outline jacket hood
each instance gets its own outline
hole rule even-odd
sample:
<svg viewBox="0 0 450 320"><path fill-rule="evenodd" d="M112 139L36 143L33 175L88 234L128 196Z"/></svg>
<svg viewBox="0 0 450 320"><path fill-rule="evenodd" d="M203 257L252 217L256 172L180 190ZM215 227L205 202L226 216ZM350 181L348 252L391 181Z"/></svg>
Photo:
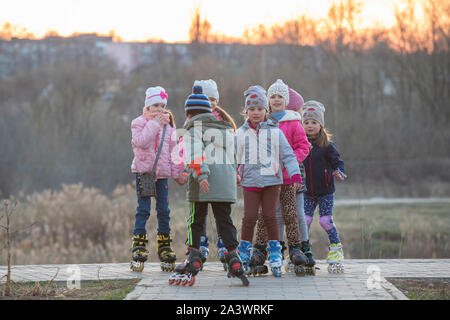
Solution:
<svg viewBox="0 0 450 320"><path fill-rule="evenodd" d="M295 111L291 110L285 110L286 112L286 114L281 118L279 122L290 121L301 121L301 117L299 113Z"/></svg>
<svg viewBox="0 0 450 320"><path fill-rule="evenodd" d="M265 129L269 129L278 128L278 121L274 118L270 116L268 116L266 120L267 121L262 122L259 124L260 128ZM247 120L245 122L242 126L243 129L247 130L251 128Z"/></svg>
<svg viewBox="0 0 450 320"><path fill-rule="evenodd" d="M212 113L204 113L196 115L189 120L184 127L187 131L188 130L194 127L194 122L197 121L201 121L209 126L207 127L209 128L215 128L221 130L231 129L234 130L233 126L228 122L221 120L217 119Z"/></svg>

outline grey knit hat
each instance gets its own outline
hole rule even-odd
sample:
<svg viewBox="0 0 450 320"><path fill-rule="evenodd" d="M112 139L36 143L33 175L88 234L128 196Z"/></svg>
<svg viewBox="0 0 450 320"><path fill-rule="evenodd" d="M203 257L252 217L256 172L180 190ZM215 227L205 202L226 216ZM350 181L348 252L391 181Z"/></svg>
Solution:
<svg viewBox="0 0 450 320"><path fill-rule="evenodd" d="M317 101L311 100L307 101L304 105L304 109L302 117L302 122L304 122L307 120L312 119L320 123L321 126L324 127L324 116L325 108L323 104Z"/></svg>
<svg viewBox="0 0 450 320"><path fill-rule="evenodd" d="M245 109L243 110L247 111L249 107L262 107L269 111L268 104L268 102L265 89L258 85L254 85L256 86L250 86L244 93L245 99L246 97L245 104Z"/></svg>

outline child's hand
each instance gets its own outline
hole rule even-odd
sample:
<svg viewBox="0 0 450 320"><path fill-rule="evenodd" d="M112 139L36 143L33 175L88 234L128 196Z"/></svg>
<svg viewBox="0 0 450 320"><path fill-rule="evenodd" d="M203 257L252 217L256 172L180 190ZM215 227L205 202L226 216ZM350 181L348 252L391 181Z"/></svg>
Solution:
<svg viewBox="0 0 450 320"><path fill-rule="evenodd" d="M333 174L333 175L335 178L336 179L340 181L343 181L345 179L343 175L338 171L334 171Z"/></svg>
<svg viewBox="0 0 450 320"><path fill-rule="evenodd" d="M174 180L181 186L183 186L188 180L188 178L186 174L181 174Z"/></svg>
<svg viewBox="0 0 450 320"><path fill-rule="evenodd" d="M200 181L200 186L201 190L205 193L208 193L209 191L209 184L207 180L208 179L202 179L204 180Z"/></svg>
<svg viewBox="0 0 450 320"><path fill-rule="evenodd" d="M240 186L241 180L241 179L240 175L236 175L236 182L238 186Z"/></svg>
<svg viewBox="0 0 450 320"><path fill-rule="evenodd" d="M143 110L143 115L146 119L148 121L154 119L158 114L158 112L151 112L149 108L148 107L144 107Z"/></svg>
<svg viewBox="0 0 450 320"><path fill-rule="evenodd" d="M170 117L168 113L159 113L155 116L155 120L159 122L161 126L162 126L169 123L169 121Z"/></svg>
<svg viewBox="0 0 450 320"><path fill-rule="evenodd" d="M297 191L301 189L302 184L297 182L296 181L293 185L295 189L295 191Z"/></svg>

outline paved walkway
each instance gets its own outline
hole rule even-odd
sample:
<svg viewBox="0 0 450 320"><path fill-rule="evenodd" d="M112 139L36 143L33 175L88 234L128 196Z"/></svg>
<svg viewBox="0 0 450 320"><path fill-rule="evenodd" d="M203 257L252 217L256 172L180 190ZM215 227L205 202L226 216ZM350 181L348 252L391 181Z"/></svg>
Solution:
<svg viewBox="0 0 450 320"><path fill-rule="evenodd" d="M345 260L345 274L328 274L326 262L320 259L317 264L320 268L315 276L298 277L291 273L283 273L282 278L276 278L271 275L267 275L259 277L249 277L250 286L243 287L240 280L235 278L227 278L221 264L217 262L207 262L204 267L204 271L200 272L193 287L173 286L168 285L169 274L160 270L159 263L146 263L143 273L130 272L128 263L111 264L51 265L41 265L13 266L12 271L12 281L48 281L55 277L54 281L67 281L68 285L72 285L88 280L125 279L142 278L134 290L126 296L126 300L151 300L155 299L180 300L295 300L306 299L314 300L331 299L339 299L402 300L407 299L400 291L385 279L391 277L425 277L450 278L450 259L386 259L363 260ZM0 273L1 281L5 281L6 266L0 266Z"/></svg>

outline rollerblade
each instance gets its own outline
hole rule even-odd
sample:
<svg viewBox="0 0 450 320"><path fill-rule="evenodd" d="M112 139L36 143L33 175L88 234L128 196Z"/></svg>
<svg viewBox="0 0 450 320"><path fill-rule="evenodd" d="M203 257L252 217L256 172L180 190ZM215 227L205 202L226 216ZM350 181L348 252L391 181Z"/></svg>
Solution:
<svg viewBox="0 0 450 320"><path fill-rule="evenodd" d="M254 276L258 275L267 274L268 272L268 268L265 264L265 262L267 258L267 252L264 246L262 245L256 244L253 248L250 260L250 273Z"/></svg>
<svg viewBox="0 0 450 320"><path fill-rule="evenodd" d="M305 268L306 274L311 275L316 275L316 269L319 269L314 265L316 264L311 250L312 246L309 240L307 241L302 241L302 245L301 243L303 253L304 253L307 259L307 263L305 264Z"/></svg>
<svg viewBox="0 0 450 320"><path fill-rule="evenodd" d="M230 252L227 252L224 254L225 260L228 266L228 270L227 275L228 278L232 277L236 277L240 279L242 282L244 286L248 286L249 282L246 276L245 275L245 271L243 263L240 258L237 249L234 250Z"/></svg>
<svg viewBox="0 0 450 320"><path fill-rule="evenodd" d="M286 272L294 272L294 265L291 260L289 254L286 260L285 269ZM280 241L282 257L284 263L285 258L285 254L284 254L286 249L287 249L284 241Z"/></svg>
<svg viewBox="0 0 450 320"><path fill-rule="evenodd" d="M203 269L203 265L206 261L207 258L209 254L209 248L208 237L205 235L200 237L200 251L202 255L202 267L201 271Z"/></svg>
<svg viewBox="0 0 450 320"><path fill-rule="evenodd" d="M342 249L342 244L340 243L336 243L338 244L330 244L329 249L329 253L327 258L328 268L328 272L331 273L343 273L344 271L344 267L343 263L344 257Z"/></svg>
<svg viewBox="0 0 450 320"><path fill-rule="evenodd" d="M304 276L306 273L304 266L307 262L308 261L306 257L300 248L300 245L296 245L292 246L289 246L289 253L290 263L292 264L292 268L296 275L299 276Z"/></svg>
<svg viewBox="0 0 450 320"><path fill-rule="evenodd" d="M281 271L282 263L281 246L278 240L269 240L268 242L268 246L266 249L268 252L269 257L270 265L272 272L275 277L281 277L282 272Z"/></svg>
<svg viewBox="0 0 450 320"><path fill-rule="evenodd" d="M202 255L200 250L190 247L188 250L188 256L184 262L175 267L175 272L169 278L169 285L175 284L173 285L193 286L195 282L195 277L202 268Z"/></svg>
<svg viewBox="0 0 450 320"><path fill-rule="evenodd" d="M144 262L147 261L148 254L148 250L146 248L147 242L148 244L148 239L147 234L141 234L137 235L134 235L132 239L132 248L131 246L132 260L130 266L130 270L137 272L142 272L144 268Z"/></svg>
<svg viewBox="0 0 450 320"><path fill-rule="evenodd" d="M246 274L249 273L249 267L251 254L252 246L251 242L243 240L241 240L237 249L240 257L240 259L243 265L244 271Z"/></svg>
<svg viewBox="0 0 450 320"><path fill-rule="evenodd" d="M174 271L175 267L176 256L172 249L171 250L170 244L171 240L169 235L157 235L157 250L159 258L161 262L161 270L164 271L170 272Z"/></svg>
<svg viewBox="0 0 450 320"><path fill-rule="evenodd" d="M226 271L228 270L228 266L225 260L225 252L227 252L227 251L221 238L222 237L218 237L217 244L217 249L219 257L220 260L223 265L224 270Z"/></svg>

